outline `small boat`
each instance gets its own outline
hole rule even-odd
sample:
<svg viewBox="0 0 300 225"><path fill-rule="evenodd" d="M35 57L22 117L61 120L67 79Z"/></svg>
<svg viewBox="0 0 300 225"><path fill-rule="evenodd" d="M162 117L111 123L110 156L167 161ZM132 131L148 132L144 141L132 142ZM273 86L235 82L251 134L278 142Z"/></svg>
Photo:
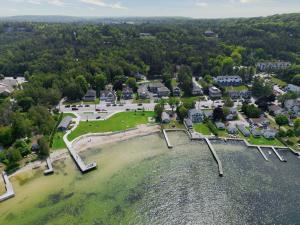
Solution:
<svg viewBox="0 0 300 225"><path fill-rule="evenodd" d="M269 155L271 155L273 153L270 151L268 151Z"/></svg>

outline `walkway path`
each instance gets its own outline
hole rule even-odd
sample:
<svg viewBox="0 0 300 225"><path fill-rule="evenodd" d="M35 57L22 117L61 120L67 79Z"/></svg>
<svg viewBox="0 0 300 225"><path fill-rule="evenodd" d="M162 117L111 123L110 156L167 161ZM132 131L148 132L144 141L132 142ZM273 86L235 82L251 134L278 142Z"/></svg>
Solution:
<svg viewBox="0 0 300 225"><path fill-rule="evenodd" d="M163 134L167 144L168 148L173 148L173 147L170 143L169 139L167 135L167 132L164 128L163 130Z"/></svg>
<svg viewBox="0 0 300 225"><path fill-rule="evenodd" d="M207 143L209 148L213 155L218 165L219 172L219 176L221 176L222 178L223 174L223 169L222 164L216 152L211 144L211 143L208 138L205 138L206 143Z"/></svg>
<svg viewBox="0 0 300 225"><path fill-rule="evenodd" d="M15 195L12 184L11 183L8 178L7 174L4 172L2 172L2 176L4 180L6 191L6 193L0 196L0 202L4 201L15 196Z"/></svg>
<svg viewBox="0 0 300 225"><path fill-rule="evenodd" d="M48 168L48 169L44 171L44 175L48 175L53 173L54 171L53 167L52 166L52 162L49 156L46 160L46 161Z"/></svg>
<svg viewBox="0 0 300 225"><path fill-rule="evenodd" d="M65 141L67 148L69 151L72 157L76 163L82 173L88 172L89 171L97 167L97 164L94 162L86 165L79 155L77 153L73 147L71 142L67 138L70 133L76 129L80 122L80 118L78 114L74 113L76 116L75 120L75 124L71 130L67 131L63 138L64 142Z"/></svg>

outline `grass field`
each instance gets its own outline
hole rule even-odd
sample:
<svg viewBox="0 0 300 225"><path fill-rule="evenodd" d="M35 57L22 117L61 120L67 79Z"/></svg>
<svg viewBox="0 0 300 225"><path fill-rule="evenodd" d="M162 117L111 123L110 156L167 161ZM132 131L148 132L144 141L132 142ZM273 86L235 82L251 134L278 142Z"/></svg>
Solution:
<svg viewBox="0 0 300 225"><path fill-rule="evenodd" d="M283 146L283 145L278 139L274 139L270 140L263 137L257 138L256 138L251 135L247 140L250 144L257 145L268 145L279 146Z"/></svg>
<svg viewBox="0 0 300 225"><path fill-rule="evenodd" d="M211 131L210 130L205 123L199 123L194 125L194 129L195 131L204 135L211 135Z"/></svg>
<svg viewBox="0 0 300 225"><path fill-rule="evenodd" d="M226 90L229 91L241 91L248 90L248 87L244 86L246 85L243 85L239 86L232 86L226 87Z"/></svg>
<svg viewBox="0 0 300 225"><path fill-rule="evenodd" d="M117 114L113 116L107 120L103 121L82 121L74 131L68 136L68 140L73 140L78 137L85 134L92 133L98 133L113 132L125 130L136 127L138 125L143 124L147 124L148 122L148 118L150 117L154 117L156 113L152 112L123 112Z"/></svg>
<svg viewBox="0 0 300 225"><path fill-rule="evenodd" d="M66 145L64 141L63 140L64 133L62 132L58 132L58 130L55 134L53 139L52 150L55 150L62 149L66 148Z"/></svg>

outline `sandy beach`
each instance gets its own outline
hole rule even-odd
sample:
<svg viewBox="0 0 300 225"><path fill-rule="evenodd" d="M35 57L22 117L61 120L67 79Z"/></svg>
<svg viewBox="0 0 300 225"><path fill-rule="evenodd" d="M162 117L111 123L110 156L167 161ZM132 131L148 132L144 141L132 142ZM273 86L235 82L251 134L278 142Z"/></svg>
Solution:
<svg viewBox="0 0 300 225"><path fill-rule="evenodd" d="M142 125L137 127L137 129L127 131L119 133L115 133L95 134L87 135L77 140L76 140L72 143L74 148L79 152L85 151L92 148L96 148L106 144L113 143L115 143L119 141L123 141L136 137L143 136L158 132L160 131L160 126L152 126Z"/></svg>

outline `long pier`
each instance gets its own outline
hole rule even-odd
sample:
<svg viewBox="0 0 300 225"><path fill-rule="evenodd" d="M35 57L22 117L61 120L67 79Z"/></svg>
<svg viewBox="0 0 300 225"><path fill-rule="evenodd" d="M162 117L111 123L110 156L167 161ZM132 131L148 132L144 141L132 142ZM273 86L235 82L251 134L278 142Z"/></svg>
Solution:
<svg viewBox="0 0 300 225"><path fill-rule="evenodd" d="M85 173L97 167L97 164L94 162L86 165L82 159L73 148L72 146L68 146L68 149L72 157L76 163L78 167L82 173Z"/></svg>
<svg viewBox="0 0 300 225"><path fill-rule="evenodd" d="M260 146L257 146L257 148L262 155L265 160L268 161L269 161L269 160L265 154L262 150Z"/></svg>
<svg viewBox="0 0 300 225"><path fill-rule="evenodd" d="M224 173L223 174L223 169L222 164L216 152L211 144L211 143L208 138L205 138L206 143L207 143L209 148L213 155L218 165L219 172L219 176L223 177Z"/></svg>
<svg viewBox="0 0 300 225"><path fill-rule="evenodd" d="M167 133L165 129L163 129L163 134L167 144L168 148L170 148L170 149L174 147L170 144L170 143L169 139L167 135Z"/></svg>
<svg viewBox="0 0 300 225"><path fill-rule="evenodd" d="M66 144L67 148L73 159L76 163L78 167L82 173L85 173L96 168L97 166L98 165L94 162L86 165L79 155L78 154L73 147L72 142L70 142L67 138L70 133L74 130L75 130L77 126L78 126L80 121L80 117L77 115L76 114L77 118L76 116L75 126L64 135L63 139Z"/></svg>
<svg viewBox="0 0 300 225"><path fill-rule="evenodd" d="M0 196L0 202L2 202L15 196L15 195L12 184L11 183L9 180L9 179L6 173L4 172L2 172L2 176L5 184L6 192L6 193Z"/></svg>
<svg viewBox="0 0 300 225"><path fill-rule="evenodd" d="M284 159L283 158L280 154L279 154L275 148L276 147L271 147L271 148L274 152L281 162L288 162Z"/></svg>
<svg viewBox="0 0 300 225"><path fill-rule="evenodd" d="M44 175L49 175L54 173L54 168L53 170L52 162L49 156L46 160L47 165L48 169L44 171Z"/></svg>

